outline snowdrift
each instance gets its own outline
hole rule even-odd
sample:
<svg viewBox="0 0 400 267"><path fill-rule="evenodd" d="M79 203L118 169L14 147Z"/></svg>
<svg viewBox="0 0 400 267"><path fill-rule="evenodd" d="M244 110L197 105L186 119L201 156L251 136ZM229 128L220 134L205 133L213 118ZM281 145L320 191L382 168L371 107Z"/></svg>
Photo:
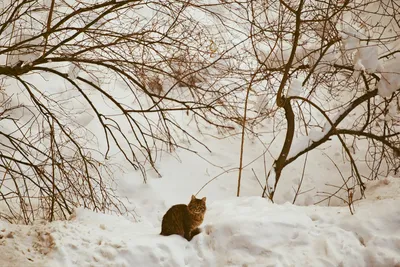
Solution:
<svg viewBox="0 0 400 267"><path fill-rule="evenodd" d="M11 225L0 221L0 266L172 266L322 266L381 267L400 266L400 211L398 199L366 200L356 204L356 214L352 216L346 207L300 207L289 204L277 205L258 197L248 197L231 199L209 203L201 234L189 242L179 236L159 236L160 229L147 222L132 222L123 217L99 214L79 208L70 221L60 221L29 226Z"/></svg>

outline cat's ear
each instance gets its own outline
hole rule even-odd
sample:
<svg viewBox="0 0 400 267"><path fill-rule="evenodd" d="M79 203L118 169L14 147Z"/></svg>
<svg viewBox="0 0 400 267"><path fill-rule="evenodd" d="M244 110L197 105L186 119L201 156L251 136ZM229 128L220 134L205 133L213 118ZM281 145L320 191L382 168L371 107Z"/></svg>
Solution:
<svg viewBox="0 0 400 267"><path fill-rule="evenodd" d="M203 200L201 201L205 203L206 201L206 197L204 197L200 200Z"/></svg>
<svg viewBox="0 0 400 267"><path fill-rule="evenodd" d="M196 199L194 195L192 195L191 198L191 200L195 200Z"/></svg>

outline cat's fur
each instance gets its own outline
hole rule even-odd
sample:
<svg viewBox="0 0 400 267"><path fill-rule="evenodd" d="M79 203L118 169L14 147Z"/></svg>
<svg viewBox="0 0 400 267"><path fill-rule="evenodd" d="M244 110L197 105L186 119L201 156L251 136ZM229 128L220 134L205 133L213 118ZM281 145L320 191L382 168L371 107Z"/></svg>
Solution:
<svg viewBox="0 0 400 267"><path fill-rule="evenodd" d="M160 235L168 236L173 234L177 234L185 238L189 241L196 235L201 232L198 227L203 221L206 210L206 197L199 199L192 195L190 203L188 205L184 204L180 204L172 206L166 213L163 217L161 231Z"/></svg>

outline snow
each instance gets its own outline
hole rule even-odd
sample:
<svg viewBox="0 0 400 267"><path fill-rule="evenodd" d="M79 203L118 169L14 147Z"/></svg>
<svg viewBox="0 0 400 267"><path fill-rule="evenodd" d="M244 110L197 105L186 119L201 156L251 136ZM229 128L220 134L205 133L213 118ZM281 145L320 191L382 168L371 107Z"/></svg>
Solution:
<svg viewBox="0 0 400 267"><path fill-rule="evenodd" d="M381 64L378 58L378 46L364 44L360 47L358 49L354 59L355 63L355 67L354 68L358 70L364 70L368 72L369 73L374 73L378 70L381 70L382 68Z"/></svg>
<svg viewBox="0 0 400 267"><path fill-rule="evenodd" d="M302 86L302 81L299 79L293 79L291 81L287 95L290 96L302 96L302 91L303 93Z"/></svg>
<svg viewBox="0 0 400 267"><path fill-rule="evenodd" d="M383 97L388 97L394 92L400 89L400 57L395 57L395 58L389 61L384 64L383 69L381 73L381 78L377 85L378 90L378 94Z"/></svg>
<svg viewBox="0 0 400 267"><path fill-rule="evenodd" d="M347 207L300 207L288 203L281 205L270 203L269 200L257 197L232 198L208 203L208 209L202 227L202 232L189 242L179 236L159 236L160 225L153 226L145 222L133 222L121 216L100 214L80 208L76 210L76 214L68 221L60 221L35 225L31 227L14 225L0 222L1 243L0 262L2 266L61 266L355 266L398 266L400 262L400 227L400 209L398 209L400 182L398 178L390 178L390 182L372 183L369 192L373 197L377 193L385 195L387 199L358 201L355 205L356 214L352 216ZM390 198L385 190L388 186L397 189ZM157 211L149 209L149 213Z"/></svg>
<svg viewBox="0 0 400 267"><path fill-rule="evenodd" d="M319 131L315 130L311 130L309 133L309 138L314 142L316 142L322 139L326 134L326 132Z"/></svg>
<svg viewBox="0 0 400 267"><path fill-rule="evenodd" d="M297 155L300 152L304 150L311 145L312 141L313 141L310 136L301 136L293 140L291 148L287 157L290 158Z"/></svg>
<svg viewBox="0 0 400 267"><path fill-rule="evenodd" d="M359 33L355 30L357 29L351 28L350 27L341 32L340 35L342 39L344 48L347 50L351 50L357 48L359 45Z"/></svg>
<svg viewBox="0 0 400 267"><path fill-rule="evenodd" d="M349 107L347 106L342 108L338 111L336 113L331 120L331 121L333 124L337 122L337 121L343 114ZM330 131L332 127L331 123L327 121L324 125L323 130L323 132L328 132Z"/></svg>
<svg viewBox="0 0 400 267"><path fill-rule="evenodd" d="M216 173L210 166L206 169L200 164L206 164L180 151L181 161L167 159L160 169L164 178L151 179L147 184L140 184L131 172L118 180L120 194L130 199L128 208L134 211L134 217L97 213L78 207L68 221L38 222L32 226L14 225L0 220L0 266L41 266L45 267L106 266L288 266L364 266L373 267L400 266L400 227L400 211L398 207L400 188L400 178L388 177L386 180L367 182L366 199L356 202L354 206L355 214L351 215L347 207L299 206L287 203L275 204L264 198L257 196L248 196L237 198L232 196L232 177L221 177L210 186L202 190L197 197L207 196L207 212L201 228L202 232L189 242L179 236L159 236L162 216L171 205L178 203L188 203L191 194L209 179L207 173ZM213 154L213 163L230 162L235 158L230 147L238 148L228 138L221 147ZM322 167L320 175L334 177L328 168ZM250 184L249 176L244 175L245 184ZM314 135L318 136L318 132L310 134L309 141ZM314 171L319 172L318 166L314 165ZM229 164L224 166L225 171L229 169ZM249 189L244 184L245 193ZM271 178L275 176L272 169Z"/></svg>
<svg viewBox="0 0 400 267"><path fill-rule="evenodd" d="M198 157L207 155L200 150L198 156L183 150L177 151L176 157L165 157L159 167L163 177L150 179L147 184L141 184L137 173L117 173L120 195L129 199L126 204L135 217L96 213L79 207L68 221L38 222L32 226L14 225L0 220L0 266L12 267L25 266L61 267L94 266L262 266L366 266L373 267L400 266L400 227L400 211L399 207L400 179L391 177L384 180L367 183L367 199L355 203L355 215L351 215L347 207L298 206L287 203L273 204L267 199L256 196L260 192L248 169L244 170L242 197L238 198L233 197L237 176L229 171L236 163L238 152L238 140L229 138L212 142L213 152L207 159L218 167L214 167ZM179 236L164 237L159 235L162 216L172 204L188 202L191 194L220 173L226 173L199 192L198 197L207 196L207 210L201 233L189 242ZM323 177L335 177L326 165L319 167L323 160L319 154L313 159L310 153L310 161L314 162L312 171ZM247 141L245 165L258 154L259 145ZM318 138L320 132L310 132L299 145ZM287 176L283 178L277 192L282 193ZM316 182L305 179L303 186L308 187ZM309 195L305 194L308 205L313 203ZM274 174L272 169L271 182Z"/></svg>

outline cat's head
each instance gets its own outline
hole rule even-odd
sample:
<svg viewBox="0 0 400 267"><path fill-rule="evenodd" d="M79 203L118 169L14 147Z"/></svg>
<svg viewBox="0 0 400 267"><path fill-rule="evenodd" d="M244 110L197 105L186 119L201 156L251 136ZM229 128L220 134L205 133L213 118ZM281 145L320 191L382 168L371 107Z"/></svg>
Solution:
<svg viewBox="0 0 400 267"><path fill-rule="evenodd" d="M198 199L193 195L192 195L190 203L189 202L188 207L190 211L190 212L195 213L204 213L206 210L206 197L201 198L203 199Z"/></svg>

